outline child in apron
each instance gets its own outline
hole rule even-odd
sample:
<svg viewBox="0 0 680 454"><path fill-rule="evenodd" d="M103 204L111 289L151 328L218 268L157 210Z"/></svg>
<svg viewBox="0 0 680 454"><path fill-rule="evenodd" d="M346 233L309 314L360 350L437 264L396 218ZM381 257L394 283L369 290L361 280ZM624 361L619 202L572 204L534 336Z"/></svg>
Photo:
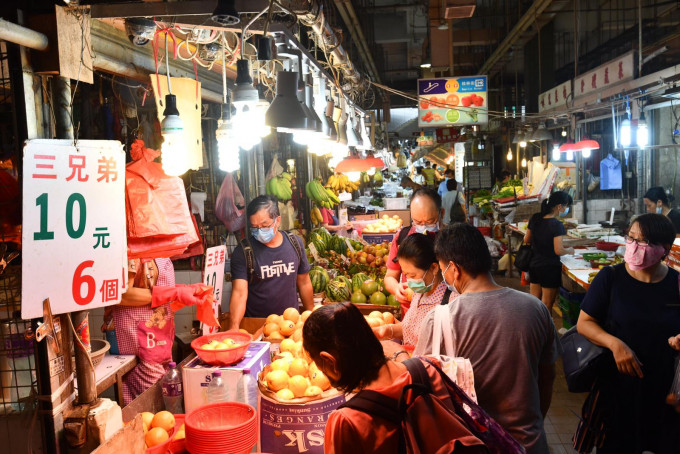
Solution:
<svg viewBox="0 0 680 454"><path fill-rule="evenodd" d="M153 286L175 287L174 268L170 259L161 258L153 260L131 260L128 266L130 275L130 286L119 305L113 306L113 318L120 355L135 355L139 358L137 366L123 377L124 406L128 404L162 377L166 371L166 365L170 362L175 329L173 312L170 308L170 301L155 308L151 308Z"/></svg>

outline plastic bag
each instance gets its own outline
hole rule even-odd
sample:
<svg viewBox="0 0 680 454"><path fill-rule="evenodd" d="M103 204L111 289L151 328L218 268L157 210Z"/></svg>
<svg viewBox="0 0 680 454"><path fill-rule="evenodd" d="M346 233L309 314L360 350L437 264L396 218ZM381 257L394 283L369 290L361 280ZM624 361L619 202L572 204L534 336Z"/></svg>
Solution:
<svg viewBox="0 0 680 454"><path fill-rule="evenodd" d="M270 179L283 173L284 169L280 164L278 160L278 155L276 154L275 153L271 164L266 175L266 180L270 180Z"/></svg>
<svg viewBox="0 0 680 454"><path fill-rule="evenodd" d="M237 232L245 227L245 209L237 209L236 202L244 203L243 197L231 173L227 173L223 181L218 195L216 201L215 211L216 217L224 223L228 231L233 232Z"/></svg>

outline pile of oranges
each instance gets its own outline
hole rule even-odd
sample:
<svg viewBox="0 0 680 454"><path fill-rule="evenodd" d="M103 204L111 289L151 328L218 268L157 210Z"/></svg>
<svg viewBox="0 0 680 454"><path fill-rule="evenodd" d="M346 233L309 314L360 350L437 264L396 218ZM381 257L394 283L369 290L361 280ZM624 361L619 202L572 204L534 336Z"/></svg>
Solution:
<svg viewBox="0 0 680 454"><path fill-rule="evenodd" d="M280 400L285 401L297 398L319 396L325 391L331 388L330 382L325 375L308 356L301 347L301 342L295 342L291 339L284 339L281 343L280 350L271 365L266 368L263 374L264 382L268 389L276 393L276 397Z"/></svg>
<svg viewBox="0 0 680 454"><path fill-rule="evenodd" d="M166 442L170 437L175 427L175 418L173 414L168 411L161 411L155 414L148 412L142 412L142 418L145 437L146 447L150 448ZM175 440L181 439L185 439L185 427L184 423L178 430L174 437Z"/></svg>
<svg viewBox="0 0 680 454"><path fill-rule="evenodd" d="M282 316L272 314L267 317L264 328L264 336L266 340L271 341L283 340L289 338L297 342L302 340L302 326L311 313L311 311L305 311L301 314L294 308L289 308L284 311Z"/></svg>
<svg viewBox="0 0 680 454"><path fill-rule="evenodd" d="M392 324L395 323L395 319L392 313L388 312L372 311L368 316L364 316L369 325L373 328L381 326L388 324Z"/></svg>

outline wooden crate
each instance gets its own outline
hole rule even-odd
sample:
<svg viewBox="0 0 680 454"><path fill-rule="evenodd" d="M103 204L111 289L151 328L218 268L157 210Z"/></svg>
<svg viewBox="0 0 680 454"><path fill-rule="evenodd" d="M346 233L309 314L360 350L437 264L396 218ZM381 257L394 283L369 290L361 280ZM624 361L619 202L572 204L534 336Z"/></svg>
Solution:
<svg viewBox="0 0 680 454"><path fill-rule="evenodd" d="M261 336L263 331L266 318L256 318L244 317L241 321L240 328L245 330L253 336L253 340L257 340ZM221 315L219 319L220 325L220 331L225 331L229 329L230 323L230 313L228 312Z"/></svg>
<svg viewBox="0 0 680 454"><path fill-rule="evenodd" d="M395 318L400 319L400 307L396 306L383 305L363 304L354 304L360 311L364 315L369 315L372 311L387 312L391 312ZM330 301L324 301L323 305L334 304L338 304Z"/></svg>

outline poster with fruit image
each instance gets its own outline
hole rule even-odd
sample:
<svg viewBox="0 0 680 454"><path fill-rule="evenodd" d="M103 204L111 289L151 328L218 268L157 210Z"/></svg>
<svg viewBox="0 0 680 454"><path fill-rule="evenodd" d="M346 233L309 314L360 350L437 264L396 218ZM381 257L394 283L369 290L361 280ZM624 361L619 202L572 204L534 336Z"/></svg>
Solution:
<svg viewBox="0 0 680 454"><path fill-rule="evenodd" d="M419 100L418 113L418 121L419 127L435 127L473 125L487 124L488 120L488 93L487 76L466 76L464 77L455 77L428 79L419 79L417 83Z"/></svg>

